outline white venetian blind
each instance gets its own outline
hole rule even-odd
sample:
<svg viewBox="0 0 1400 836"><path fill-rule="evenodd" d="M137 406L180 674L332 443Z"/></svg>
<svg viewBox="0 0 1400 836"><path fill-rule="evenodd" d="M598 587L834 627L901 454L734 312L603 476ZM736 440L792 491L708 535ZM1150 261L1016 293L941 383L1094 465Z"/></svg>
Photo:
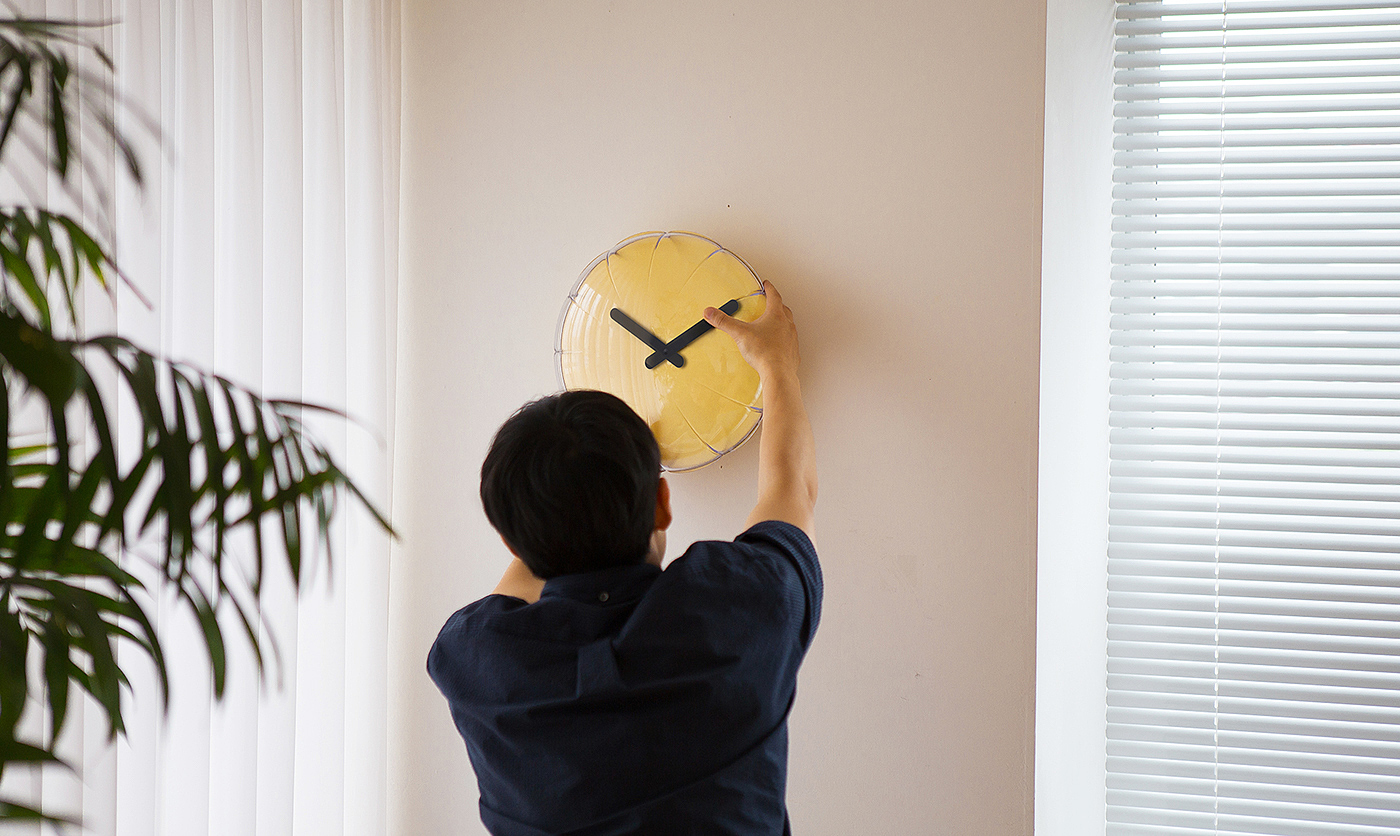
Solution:
<svg viewBox="0 0 1400 836"><path fill-rule="evenodd" d="M1400 834L1400 3L1230 0L1223 2L1118 2L1116 7L1114 248L1113 252L1107 834Z"/></svg>

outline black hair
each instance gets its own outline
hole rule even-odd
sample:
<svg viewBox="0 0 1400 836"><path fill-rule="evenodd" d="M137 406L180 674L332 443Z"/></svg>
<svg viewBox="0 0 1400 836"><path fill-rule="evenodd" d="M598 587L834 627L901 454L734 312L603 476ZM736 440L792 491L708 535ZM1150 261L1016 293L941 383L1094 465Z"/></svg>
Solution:
<svg viewBox="0 0 1400 836"><path fill-rule="evenodd" d="M544 578L642 562L646 557L654 527L658 483L661 471L659 448L650 427L625 403L609 393L577 389L542 398L520 408L498 430L482 465L480 494L486 516L514 552L537 577Z"/></svg>

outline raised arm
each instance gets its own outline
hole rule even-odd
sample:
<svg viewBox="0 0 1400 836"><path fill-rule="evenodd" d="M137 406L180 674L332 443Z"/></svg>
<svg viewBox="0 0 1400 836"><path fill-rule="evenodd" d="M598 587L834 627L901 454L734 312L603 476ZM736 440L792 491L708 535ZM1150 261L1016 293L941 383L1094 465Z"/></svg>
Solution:
<svg viewBox="0 0 1400 836"><path fill-rule="evenodd" d="M758 500L745 526L768 520L790 522L812 537L814 533L814 509L817 496L817 479L814 438L802 396L798 376L799 355L796 329L792 314L773 285L765 280L763 284L767 300L765 312L751 324L737 320L712 307L704 311L705 319L716 328L733 338L745 359L761 376L763 395L763 414L758 481Z"/></svg>

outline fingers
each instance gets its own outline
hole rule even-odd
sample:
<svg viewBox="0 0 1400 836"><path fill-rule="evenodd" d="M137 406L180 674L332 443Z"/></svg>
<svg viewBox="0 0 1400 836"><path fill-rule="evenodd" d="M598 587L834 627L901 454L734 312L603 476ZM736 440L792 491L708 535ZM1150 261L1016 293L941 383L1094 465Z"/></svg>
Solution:
<svg viewBox="0 0 1400 836"><path fill-rule="evenodd" d="M780 308L782 305L781 297L774 286L766 280L761 281L765 303L765 307L764 311L758 318L754 320L755 323L766 320L772 316L776 308Z"/></svg>
<svg viewBox="0 0 1400 836"><path fill-rule="evenodd" d="M751 323L732 317L713 307L706 307L702 314L705 320L715 328L733 336L750 326ZM784 305L780 294L771 282L764 280L762 284L766 301L765 310L752 324L752 326L777 315L776 311L782 310L791 318L791 310Z"/></svg>
<svg viewBox="0 0 1400 836"><path fill-rule="evenodd" d="M781 295L773 284L767 280L762 280L762 287L767 300L767 309L781 308L783 304Z"/></svg>
<svg viewBox="0 0 1400 836"><path fill-rule="evenodd" d="M766 301L765 309L755 323L779 316L780 310L788 321L792 320L792 310L783 303L782 296L771 282L763 279L762 284Z"/></svg>

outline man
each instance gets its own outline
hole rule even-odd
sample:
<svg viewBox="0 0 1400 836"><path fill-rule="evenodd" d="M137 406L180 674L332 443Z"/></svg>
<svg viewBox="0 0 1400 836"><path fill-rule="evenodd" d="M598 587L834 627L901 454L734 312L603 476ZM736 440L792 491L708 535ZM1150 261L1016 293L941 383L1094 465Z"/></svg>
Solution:
<svg viewBox="0 0 1400 836"><path fill-rule="evenodd" d="M764 403L757 500L743 533L732 542L698 542L661 571L671 502L654 438L643 421L619 400L601 392L567 392L527 404L500 428L482 467L483 509L515 557L493 593L452 615L428 655L428 672L445 696L478 777L482 821L495 836L651 834L788 834L784 796L787 755L786 717L794 695L797 669L819 621L822 578L810 537L817 489L814 441L798 383L798 344L792 313L766 281L767 310L750 324L709 307L704 318L734 341L762 379Z"/></svg>

